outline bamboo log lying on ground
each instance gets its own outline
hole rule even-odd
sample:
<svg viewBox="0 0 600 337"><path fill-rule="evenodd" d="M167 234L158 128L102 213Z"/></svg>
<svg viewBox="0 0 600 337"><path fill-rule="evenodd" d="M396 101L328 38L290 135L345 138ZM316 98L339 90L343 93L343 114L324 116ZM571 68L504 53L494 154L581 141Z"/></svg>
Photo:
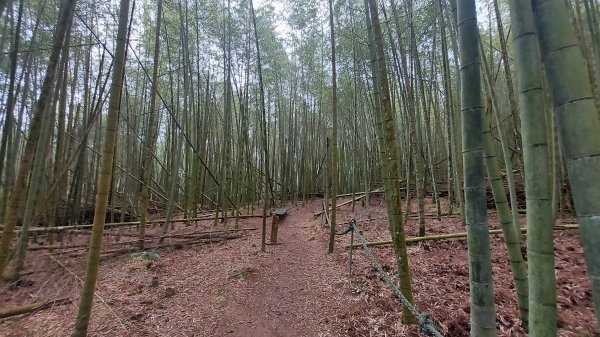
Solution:
<svg viewBox="0 0 600 337"><path fill-rule="evenodd" d="M456 213L454 214L443 213L439 215L441 216L439 217L445 217L449 218L460 217L461 215ZM426 213L425 216L425 218L438 218L438 217L437 213ZM416 215L410 215L406 218L413 220L418 220L420 216Z"/></svg>
<svg viewBox="0 0 600 337"><path fill-rule="evenodd" d="M406 241L408 243L414 243L424 241L432 241L449 239L456 238L467 238L467 232L461 232L459 233L455 233L434 235L421 237L417 237L407 238ZM392 244L392 240L385 240L381 241L366 242L368 247L374 247L388 245ZM558 225L553 228L556 230L579 229L579 224L565 224L563 225ZM489 231L490 235L503 235L502 229L495 229ZM354 244L352 248L362 248L362 244ZM520 229L522 233L527 233L527 228L525 227ZM346 245L345 248L349 249L351 245Z"/></svg>
<svg viewBox="0 0 600 337"><path fill-rule="evenodd" d="M185 246L206 243L214 243L233 239L240 238L242 235L234 235L230 236L211 238L205 238L196 240L182 241L175 242L146 247L146 250L156 250L162 248L177 246ZM116 255L126 253L139 251L137 245L135 247L130 247L113 250L105 251L101 252L102 255ZM78 257L82 256L88 252L85 249L80 251L55 252L55 254L60 255L60 257Z"/></svg>
<svg viewBox="0 0 600 337"><path fill-rule="evenodd" d="M60 305L71 303L71 299L65 298L63 299L59 299L50 301L38 302L33 303L19 306L0 308L0 318L4 318L33 312L51 307L51 306Z"/></svg>
<svg viewBox="0 0 600 337"><path fill-rule="evenodd" d="M233 229L227 230L205 231L190 233L175 234L165 235L164 238L191 238L195 239L211 237L215 235L237 232L257 230L259 228L247 228L245 229ZM29 250L31 251L44 250L56 250L71 249L88 248L90 244L82 244L80 245L58 246L46 246L30 247ZM132 244L136 244L140 241L136 240L132 240L130 241L125 241L114 243L106 243L102 246L112 246ZM158 239L158 237L151 236L147 236L144 241L152 241Z"/></svg>
<svg viewBox="0 0 600 337"><path fill-rule="evenodd" d="M29 231L31 233L35 233L58 232L66 230L77 229L81 229L92 228L93 224L87 224L83 225L60 226L54 227L40 227L30 228ZM111 223L106 223L103 228L114 228L132 226L136 226L141 223L138 221L132 221L134 222ZM181 219L172 219L170 223L181 222L209 220L214 219L214 215L206 215L201 217ZM240 215L237 217L241 219L250 218L258 218L263 216L261 215ZM165 223L165 219L156 219L147 221L147 224ZM20 232L20 228L15 230L16 233ZM223 217L219 215L218 219L222 219ZM230 218L235 218L233 217L227 217Z"/></svg>
<svg viewBox="0 0 600 337"><path fill-rule="evenodd" d="M340 194L336 196L339 197L347 197L359 195L364 194L366 194L366 192L362 191L360 192L350 193ZM371 194L376 194L385 192L382 190L384 189L380 189L376 190L369 192Z"/></svg>
<svg viewBox="0 0 600 337"><path fill-rule="evenodd" d="M74 278L80 283L83 284L84 282L82 279L71 270L69 269L67 265L52 255L51 254L47 254L48 258L49 257ZM98 298L108 309L108 310L111 314L121 326L125 329L125 327L122 322L120 318L116 315L114 311L109 304L105 301L103 297L100 296L97 290L95 291L94 292L94 296Z"/></svg>
<svg viewBox="0 0 600 337"><path fill-rule="evenodd" d="M340 204L337 204L336 207L340 207L352 203L353 201L357 201L365 197L366 197L367 194L366 193L344 202ZM315 218L325 213L325 210L319 212L314 214L314 216ZM382 190L376 190L371 192L370 193L370 194L382 192ZM329 207L329 211L330 210L333 208Z"/></svg>

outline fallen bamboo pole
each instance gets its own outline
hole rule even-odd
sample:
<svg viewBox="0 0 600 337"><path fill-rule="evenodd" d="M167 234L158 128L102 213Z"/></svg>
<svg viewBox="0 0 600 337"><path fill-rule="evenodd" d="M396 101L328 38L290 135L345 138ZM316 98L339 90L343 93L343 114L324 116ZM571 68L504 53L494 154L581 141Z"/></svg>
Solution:
<svg viewBox="0 0 600 337"><path fill-rule="evenodd" d="M50 301L38 302L32 303L19 306L0 308L0 318L3 318L29 313L40 310L56 305L61 305L71 303L71 299L65 298L63 299L59 299Z"/></svg>
<svg viewBox="0 0 600 337"><path fill-rule="evenodd" d="M449 239L456 238L463 238L467 237L467 232L461 232L459 233L455 233L434 235L421 237L417 237L407 238L406 241L408 243L414 243L424 241L432 241ZM366 242L368 247L374 247L388 245L392 244L392 240L385 240L381 241ZM579 224L566 224L564 225L558 225L554 227L554 230L579 229ZM495 229L489 231L490 235L503 235L502 229ZM362 244L354 244L352 248L362 248ZM526 233L528 229L524 227L520 229L522 233ZM349 249L351 245L346 245L344 248Z"/></svg>
<svg viewBox="0 0 600 337"><path fill-rule="evenodd" d="M180 241L171 243L161 244L149 247L146 247L146 250L156 250L158 249L176 246L183 246L199 244L206 243L214 243L229 240L236 239L241 237L241 235L234 235L234 236L211 238L205 238L197 240L184 241ZM103 251L100 253L104 256L109 255L121 254L130 252L134 252L138 251L138 247L123 248L114 250L107 251ZM86 254L86 251L69 251L65 252L54 252L58 255L63 258L68 257L80 257Z"/></svg>
<svg viewBox="0 0 600 337"><path fill-rule="evenodd" d="M37 233L58 232L66 230L77 229L81 229L92 228L93 224L87 224L83 225L60 226L54 227L40 227L30 228L28 231L31 233ZM171 223L180 222L197 221L208 220L214 219L214 215L204 215L206 216L192 218L178 219L173 219L170 221ZM110 223L106 223L104 228L114 228L132 226L136 226L141 223L138 221L132 221L134 222ZM255 218L262 217L262 215L240 215L237 217L243 219L248 218ZM148 224L164 223L166 221L163 219L148 220L147 223ZM19 233L22 229L15 229L15 233ZM221 219L224 217L221 216L217 219Z"/></svg>
<svg viewBox="0 0 600 337"><path fill-rule="evenodd" d="M110 305L99 295L99 291L98 290L94 291L94 293L95 298L96 297L105 305L112 315L119 323L124 330L127 330L124 325L122 321L117 315ZM51 254L45 254L48 256L62 268L72 276L83 285L84 281L64 264L64 263L55 257Z"/></svg>
<svg viewBox="0 0 600 337"><path fill-rule="evenodd" d="M449 218L459 217L462 215L458 214L453 214L444 213L440 214L440 217ZM425 216L425 218L436 218L439 216L435 213L426 213ZM408 219L413 220L417 220L419 219L419 215L415 216L409 215L411 216L407 216Z"/></svg>
<svg viewBox="0 0 600 337"><path fill-rule="evenodd" d="M366 193L351 199L340 204L337 204L336 207L339 207L347 205L353 202L353 201L357 201L365 197L366 197L367 194ZM325 208L324 206L324 210L316 213L314 215L315 219L324 213L325 213ZM370 194L383 192L381 191L383 190L377 190L370 192ZM329 207L328 211L333 210L331 209L333 208Z"/></svg>
<svg viewBox="0 0 600 337"><path fill-rule="evenodd" d="M357 195L366 194L366 192L362 191L360 192L356 192L353 194L354 193L339 194L338 197L349 197L355 195L355 196ZM384 192L383 189L379 189L377 190L375 190L368 193L372 194L382 193Z"/></svg>
<svg viewBox="0 0 600 337"><path fill-rule="evenodd" d="M215 234L219 234L237 232L257 230L259 228L249 228L245 229L232 229L228 230L206 231L197 232L193 233L189 233L173 234L164 236L164 238L189 238L198 239L199 236L206 237L210 237ZM71 249L88 248L90 244L82 244L80 245L58 246L43 246L33 247L29 248L30 251L45 250L58 250ZM106 243L102 246L114 246L132 244L137 244L140 240L135 240L131 241L124 241L116 243ZM143 241L152 241L158 239L158 237L151 236L153 237L146 237Z"/></svg>

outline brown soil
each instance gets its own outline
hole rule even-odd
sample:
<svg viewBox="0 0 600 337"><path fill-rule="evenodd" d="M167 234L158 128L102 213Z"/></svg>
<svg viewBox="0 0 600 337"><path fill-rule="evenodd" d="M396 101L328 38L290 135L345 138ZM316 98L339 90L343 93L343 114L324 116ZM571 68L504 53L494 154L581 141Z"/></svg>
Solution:
<svg viewBox="0 0 600 337"><path fill-rule="evenodd" d="M280 225L278 245L268 246L267 253L260 253L260 231L249 231L225 241L192 245L181 244L159 250L160 260L151 261L122 254L103 258L89 333L92 336L418 336L417 328L400 325L401 306L379 277L361 250L354 251L353 278L348 279L348 256L344 248L350 236L336 237L336 254L326 255L328 231L324 229L321 218L315 220L312 214L322 208L319 200L300 208L293 208ZM469 329L469 294L466 239L427 242L409 247L416 307L430 314L444 336L467 336ZM37 271L24 277L28 282L0 287L0 307L68 297L73 303L11 318L0 319L0 336L68 336L73 324L80 287L80 282L42 251L33 251L29 253L28 270ZM555 240L558 290L560 336L595 336L590 288L577 231L557 231ZM492 242L497 316L500 336L523 336L517 309L513 285L502 238L494 235ZM338 217L340 223L356 218L365 237L372 241L389 238L384 210L379 199L373 198L369 222L366 210L358 203L354 214L348 205L340 209ZM447 217L442 219L428 218L428 234L465 231L457 217ZM84 257L68 257L54 252L54 256L81 278L84 271ZM393 255L390 246L372 249L384 268L394 274ZM134 239L135 231L110 229L104 244L113 244L121 232L121 242ZM193 226L178 225L172 233L192 233L212 228L212 222L206 221ZM239 228L260 228L261 218L239 220ZM416 236L417 220L410 219L407 226L408 236ZM87 235L70 237L70 244L86 243ZM220 224L218 229L234 228L234 220L225 225ZM491 219L491 227L498 227L497 220ZM156 234L160 229L156 228L149 233ZM428 212L436 211L428 205Z"/></svg>

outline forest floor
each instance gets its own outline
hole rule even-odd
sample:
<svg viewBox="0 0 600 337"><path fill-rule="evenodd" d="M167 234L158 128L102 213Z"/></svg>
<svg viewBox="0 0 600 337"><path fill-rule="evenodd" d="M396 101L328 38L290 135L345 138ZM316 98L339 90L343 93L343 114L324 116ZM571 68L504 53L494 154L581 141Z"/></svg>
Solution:
<svg viewBox="0 0 600 337"><path fill-rule="evenodd" d="M237 232L227 240L200 244L177 244L178 237L166 238L174 246L158 249L158 260L150 260L125 253L103 257L89 332L90 336L327 336L419 336L417 326L407 327L399 323L402 310L400 303L382 281L362 251L355 250L353 260L353 277L348 279L348 253L344 248L350 236L337 236L335 254L326 254L328 233L321 218L312 216L322 208L320 201L310 201L303 207L293 207L280 225L278 244L269 246L266 253L260 253L260 230ZM34 302L66 298L72 300L68 304L50 307L33 313L0 319L0 336L68 336L73 326L85 260L84 251L73 249L67 254L38 250L28 253L27 274L20 283L0 286L0 308ZM416 307L430 314L443 336L469 336L469 293L466 239L430 241L408 246ZM559 318L559 335L566 337L596 337L589 281L586 274L578 230L555 231ZM492 236L496 306L500 336L525 336L520 323L513 284L502 237ZM372 241L389 239L385 209L380 197L374 197L368 212L358 201L354 213L349 205L339 208L337 221L341 224L355 217L364 236ZM464 232L459 217L428 217L427 234ZM105 236L105 251L135 240L135 230L109 229ZM188 234L217 229L235 228L234 220L214 228L212 220L189 225L177 224L171 234ZM372 248L381 264L394 275L393 249L387 246ZM239 228L260 228L261 218L240 219ZM63 241L64 245L85 244L88 235L72 235ZM407 235L417 235L417 220L410 218L407 224ZM149 230L149 235L159 236L159 227ZM498 220L491 218L490 227L499 228ZM436 209L429 205L426 213L434 213Z"/></svg>

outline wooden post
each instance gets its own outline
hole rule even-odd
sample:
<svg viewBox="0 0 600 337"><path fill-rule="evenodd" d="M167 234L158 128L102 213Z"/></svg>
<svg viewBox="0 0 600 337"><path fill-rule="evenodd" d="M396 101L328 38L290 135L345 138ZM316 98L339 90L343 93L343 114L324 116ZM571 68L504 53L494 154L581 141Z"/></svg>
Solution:
<svg viewBox="0 0 600 337"><path fill-rule="evenodd" d="M270 244L276 244L277 242L277 238L279 223L279 215L273 214L272 219L271 233L270 240Z"/></svg>

